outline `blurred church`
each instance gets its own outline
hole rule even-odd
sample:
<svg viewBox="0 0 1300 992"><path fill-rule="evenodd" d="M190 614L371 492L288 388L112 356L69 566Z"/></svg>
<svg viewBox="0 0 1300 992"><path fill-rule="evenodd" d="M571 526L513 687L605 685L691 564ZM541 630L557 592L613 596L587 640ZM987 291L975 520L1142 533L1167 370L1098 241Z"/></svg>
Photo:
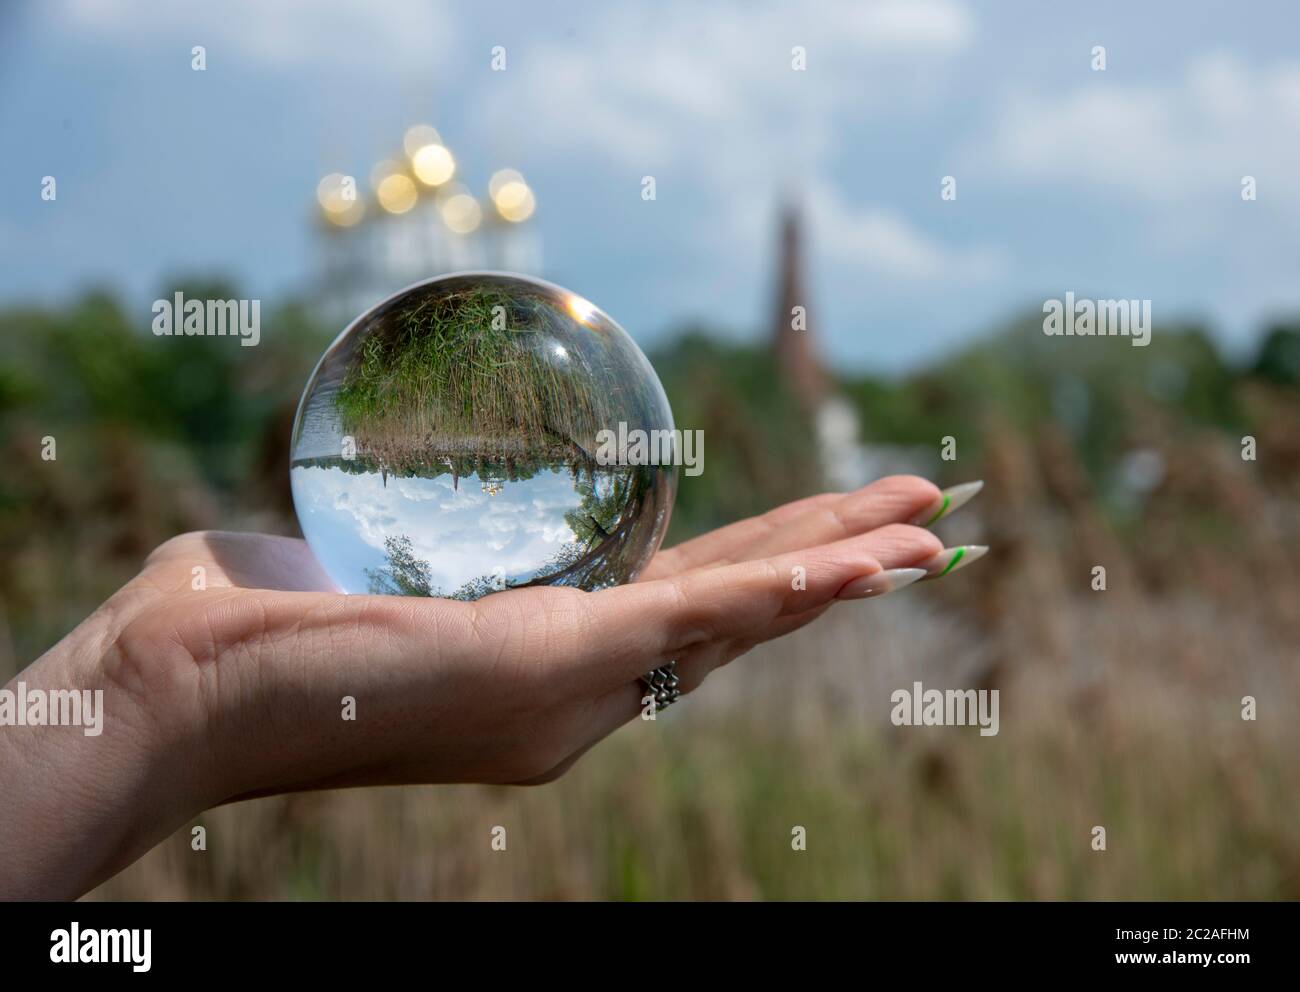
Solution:
<svg viewBox="0 0 1300 992"><path fill-rule="evenodd" d="M864 485L873 478L899 471L915 471L915 458L892 446L866 446L861 443L858 411L836 388L820 359L816 336L815 309L811 304L805 280L802 217L797 207L788 204L781 213L775 278L776 292L771 337L776 362L787 388L813 426L818 458L825 484L841 492Z"/></svg>
<svg viewBox="0 0 1300 992"><path fill-rule="evenodd" d="M341 326L383 298L410 284L436 275L465 270L500 270L541 275L542 247L539 233L531 222L537 205L534 193L517 169L501 168L490 177L485 196L477 196L459 173L456 159L434 128L418 124L406 131L401 155L379 162L371 171L367 188L360 178L333 173L322 178L317 188L318 260L315 295L327 317Z"/></svg>

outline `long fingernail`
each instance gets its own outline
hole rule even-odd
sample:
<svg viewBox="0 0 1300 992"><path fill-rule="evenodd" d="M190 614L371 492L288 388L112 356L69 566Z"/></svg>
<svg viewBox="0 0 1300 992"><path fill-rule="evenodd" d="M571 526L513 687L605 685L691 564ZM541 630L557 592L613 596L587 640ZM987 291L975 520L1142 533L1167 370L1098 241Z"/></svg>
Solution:
<svg viewBox="0 0 1300 992"><path fill-rule="evenodd" d="M980 492L984 484L982 479L950 487L941 491L937 500L910 521L912 525L928 527L959 509Z"/></svg>
<svg viewBox="0 0 1300 992"><path fill-rule="evenodd" d="M882 571L853 580L842 589L836 598L844 600L877 597L905 587L925 577L927 573L923 568L896 568Z"/></svg>
<svg viewBox="0 0 1300 992"><path fill-rule="evenodd" d="M983 556L989 550L988 546L978 545L969 545L945 549L920 566L926 573L927 578L938 578L964 567Z"/></svg>

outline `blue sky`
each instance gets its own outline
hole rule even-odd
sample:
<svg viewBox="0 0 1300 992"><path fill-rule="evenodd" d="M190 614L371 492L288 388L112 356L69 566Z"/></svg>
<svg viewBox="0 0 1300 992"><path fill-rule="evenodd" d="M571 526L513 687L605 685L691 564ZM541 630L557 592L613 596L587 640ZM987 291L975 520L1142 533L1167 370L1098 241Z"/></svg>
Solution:
<svg viewBox="0 0 1300 992"><path fill-rule="evenodd" d="M1300 53L1300 16L1293 3L968 3L952 0L787 3L449 3L319 0L109 3L4 3L0 23L0 302L63 299L94 282L118 287L147 328L149 305L177 273L229 273L249 294L269 301L304 287L317 259L310 224L316 182L327 171L365 176L414 122L434 123L478 186L500 165L520 168L536 191L548 276L597 302L648 348L688 320L702 320L742 337L765 333L770 305L776 204L784 191L798 189L809 214L811 312L825 353L838 366L896 370L927 361L1010 316L1065 294L1151 298L1156 319L1201 318L1233 349L1245 349L1268 317L1300 308ZM208 71L190 71L191 46L207 47ZM40 199L42 176L58 178L58 201ZM490 71L492 46L506 47L508 70ZM790 70L792 46L807 48L807 71ZM641 176L656 176L657 200L641 200ZM1257 178L1258 201L1241 201L1244 175ZM1092 46L1106 46L1107 71L1091 70ZM957 200L940 199L940 180L956 177Z"/></svg>

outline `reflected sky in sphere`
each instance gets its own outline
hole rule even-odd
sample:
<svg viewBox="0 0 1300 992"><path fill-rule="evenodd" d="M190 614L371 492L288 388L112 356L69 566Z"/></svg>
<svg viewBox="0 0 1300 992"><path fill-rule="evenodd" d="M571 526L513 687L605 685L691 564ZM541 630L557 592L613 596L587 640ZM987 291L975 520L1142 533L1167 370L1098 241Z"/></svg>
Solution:
<svg viewBox="0 0 1300 992"><path fill-rule="evenodd" d="M431 592L450 594L484 574L497 578L498 584L517 585L537 578L540 566L580 539L565 517L581 504L568 469L547 469L536 477L496 488L492 480L439 478L391 478L385 481L380 473L353 474L338 468L310 466L291 469L291 483L302 529L327 571L346 592L368 592L389 563L384 541L394 534L409 536L414 558L428 563ZM611 479L597 476L596 492L609 492Z"/></svg>
<svg viewBox="0 0 1300 992"><path fill-rule="evenodd" d="M600 464L596 438L601 430L672 430L671 414L655 373L627 334L588 301L546 283L519 277L487 274L445 277L408 289L359 318L326 352L307 386L294 424L290 476L294 502L304 536L332 581L344 592L477 598L490 592L538 583L596 589L629 581L649 562L666 529L677 479L672 465Z"/></svg>

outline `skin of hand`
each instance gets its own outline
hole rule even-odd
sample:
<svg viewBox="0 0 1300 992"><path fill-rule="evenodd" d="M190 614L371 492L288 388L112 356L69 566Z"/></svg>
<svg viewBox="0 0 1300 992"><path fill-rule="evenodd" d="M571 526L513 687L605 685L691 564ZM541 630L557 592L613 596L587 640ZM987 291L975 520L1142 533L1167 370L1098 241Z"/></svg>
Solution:
<svg viewBox="0 0 1300 992"><path fill-rule="evenodd" d="M937 487L917 477L885 478L853 493L813 496L660 552L635 583L593 593L551 586L509 590L472 602L336 593L303 541L262 535L209 532L180 535L157 548L134 579L12 682L45 689L103 689L103 732L93 738L72 726L0 727L0 898L74 898L125 867L203 810L225 802L288 791L402 783L546 783L564 772L591 746L647 709L639 675L676 659L684 693L751 647L803 627L829 608L848 584L884 569L911 567L934 557L943 546L928 530L904 524L939 498ZM356 719L343 720L343 697L355 699ZM194 569L203 568L207 587L195 590ZM807 572L804 584L791 581L798 566Z"/></svg>

